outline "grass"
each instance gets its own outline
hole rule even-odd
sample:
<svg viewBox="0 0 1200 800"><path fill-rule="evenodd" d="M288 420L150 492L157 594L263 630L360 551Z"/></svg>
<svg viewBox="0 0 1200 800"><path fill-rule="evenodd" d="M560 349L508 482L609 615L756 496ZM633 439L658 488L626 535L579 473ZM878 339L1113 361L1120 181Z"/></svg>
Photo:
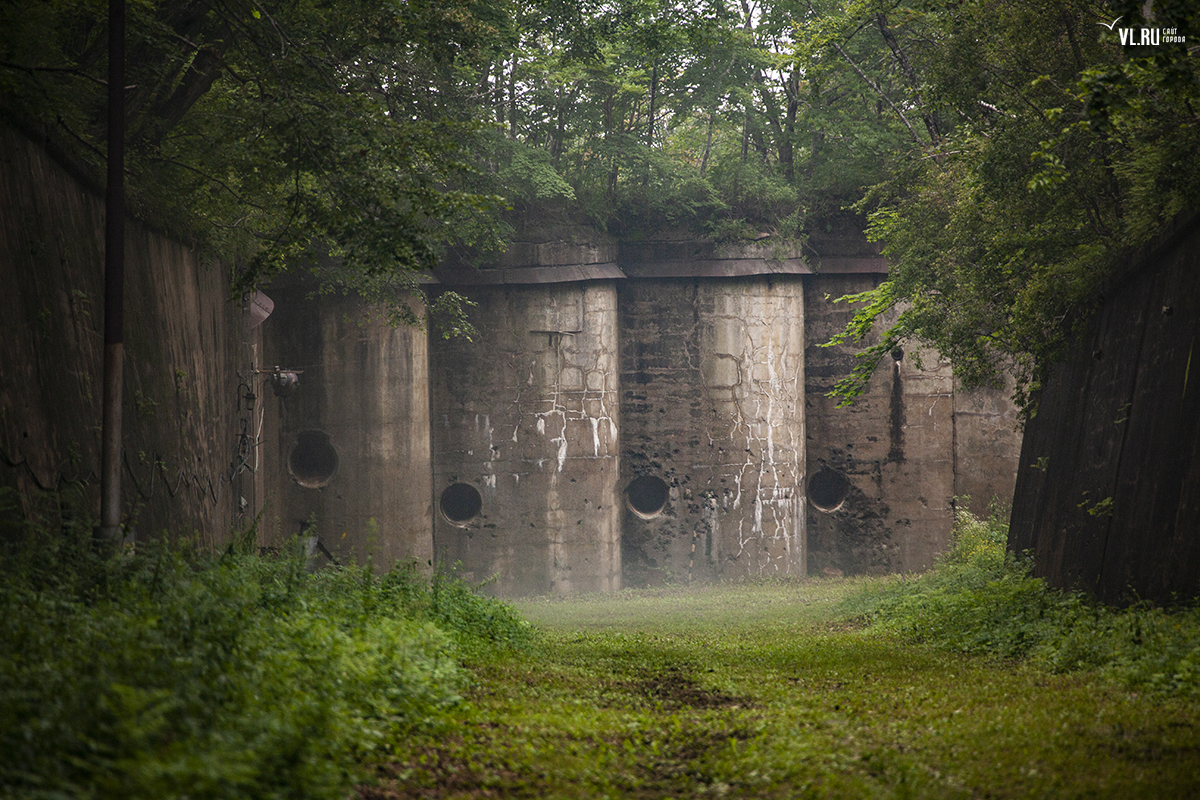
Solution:
<svg viewBox="0 0 1200 800"><path fill-rule="evenodd" d="M1187 681L1151 679L1177 670L1200 630L1193 613L1138 608L1122 612L1091 608L1076 596L1051 592L1004 551L997 524L962 518L955 548L932 574L918 578L848 579L656 590L560 600L534 599L514 604L540 634L536 645L524 655L485 659L468 664L475 679L453 723L398 744L377 768L376 782L358 789L362 798L543 797L547 798L820 797L843 798L1200 797L1200 707ZM1082 638L1108 631L1091 653L1106 653L1153 621L1178 635L1164 650L1143 632L1139 658L1066 658Z"/></svg>
<svg viewBox="0 0 1200 800"><path fill-rule="evenodd" d="M69 519L52 534L8 526L0 565L0 798L528 798L807 797L851 798L1200 797L1200 693L1196 692L1200 621L1195 609L1104 609L1047 588L1003 548L1004 526L963 516L951 552L926 576L679 587L559 600L533 599L505 606L459 583L404 567L380 576L363 567L308 573L300 556L266 559L238 552L204 553L151 545L101 558L91 547L89 526Z"/></svg>
<svg viewBox="0 0 1200 800"><path fill-rule="evenodd" d="M1007 514L995 512L983 521L961 511L956 522L954 543L933 572L891 583L884 591L851 595L842 603L842 610L871 620L877 630L895 633L905 641L929 643L946 650L1025 660L1055 674L1093 670L1131 691L1150 691L1161 697L1181 696L1200 697L1200 611L1193 604L1167 609L1141 603L1120 610L1090 602L1080 593L1054 591L1030 575L1030 562L1005 551Z"/></svg>

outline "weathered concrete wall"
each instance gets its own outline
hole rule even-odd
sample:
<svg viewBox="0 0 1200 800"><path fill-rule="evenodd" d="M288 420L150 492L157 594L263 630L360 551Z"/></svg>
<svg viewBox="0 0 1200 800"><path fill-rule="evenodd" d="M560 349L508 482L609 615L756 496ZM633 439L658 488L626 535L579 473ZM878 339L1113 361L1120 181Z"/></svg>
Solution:
<svg viewBox="0 0 1200 800"><path fill-rule="evenodd" d="M479 271L459 267L438 271L451 283L508 287L473 290L479 328L490 333L472 352L452 343L434 347L435 492L452 500L452 514L436 514L438 557L479 579L498 573L500 594L576 590L559 577L572 552L589 553L597 533L578 543L552 539L561 526L556 509L566 503L617 491L622 582L634 586L669 581L709 581L759 575L800 575L830 567L852 573L926 569L950 541L954 496L971 493L975 510L983 512L992 496L1008 499L1018 445L1014 411L1004 391L957 392L949 366L927 351L919 368L912 353L884 365L866 396L846 410L823 396L850 369L856 347L813 348L843 328L852 310L829 299L870 288L881 280L882 259L860 235L818 240L818 273L798 252L781 252L768 241L746 245L717 245L677 236L616 248L592 231L536 232L502 262ZM511 444L497 445L497 431L521 427L503 416L515 403L505 361L558 364L554 337L536 346L513 335L564 329L561 323L530 323L566 303L546 284L580 277L616 279L616 336L620 341L620 379L604 384L620 391L619 482L612 486L581 478L568 487L531 487L525 472L499 460L521 458L544 464L557 456L551 447L522 455ZM554 385L554 376L528 385Z"/></svg>
<svg viewBox="0 0 1200 800"><path fill-rule="evenodd" d="M1039 397L1037 415L1027 424L1014 501L1009 546L1013 551L1033 551L1036 573L1055 586L1083 589L1111 603L1140 598L1161 602L1190 599L1200 594L1200 356L1200 215L1180 221L1159 240L1131 256L1105 293L1107 300L1089 329L1062 363L1055 366Z"/></svg>
<svg viewBox="0 0 1200 800"><path fill-rule="evenodd" d="M448 565L458 564L470 579L482 580L495 576L494 590L501 595L610 591L620 587L619 430L616 293L612 280L503 287L455 287L477 303L470 316L480 334L474 342L435 339L431 349L435 495L439 504L434 535L438 560Z"/></svg>
<svg viewBox="0 0 1200 800"><path fill-rule="evenodd" d="M622 455L623 523L623 560L627 582L633 584L805 573L804 462L804 297L799 275L715 279L631 280L620 285Z"/></svg>
<svg viewBox="0 0 1200 800"><path fill-rule="evenodd" d="M460 264L439 269L439 279L476 300L477 342L447 341L362 318L371 310L351 296L310 299L304 282L281 281L267 291L276 302L274 314L251 330L247 311L227 299L228 275L170 241L131 225L129 235L125 493L139 533L196 531L214 543L265 509L259 544L276 545L314 523L322 545L338 561L442 560L505 595L602 591L660 581L699 581L823 571L877 572L926 568L949 539L952 495L971 493L978 508L1011 485L1016 436L1004 392L957 392L946 365L927 352L920 370L909 353L879 371L866 398L844 410L823 395L850 367L853 348L816 348L844 326L850 310L827 299L874 286L881 259L861 237L832 235L810 241L818 266L770 244L720 245L673 237L621 247L598 231L572 225L527 232L499 262L481 270ZM18 489L28 509L37 504L41 488L81 480L95 504L99 415L102 204L27 140L0 130L0 267L10 291L0 292L0 311L10 323L0 366L0 485ZM299 371L299 388L281 398L271 388L270 369ZM1177 541L1171 558L1191 553Z"/></svg>
<svg viewBox="0 0 1200 800"><path fill-rule="evenodd" d="M954 389L954 432L955 446L954 469L954 495L961 500L969 497L968 510L980 517L986 517L992 510L994 501L1002 507L1010 505L1013 497L1022 442L1022 430L1018 410L1012 398L1015 387L1012 377L1007 377L1000 388L983 387L965 391L956 381Z"/></svg>
<svg viewBox="0 0 1200 800"><path fill-rule="evenodd" d="M302 532L311 520L321 543L339 563L362 562L370 558L378 569L412 559L424 565L433 558L427 339L424 331L388 325L379 311L353 296L308 297L310 287L294 280L278 282L268 291L275 302L274 313L263 323L264 353L260 368L280 367L299 371L299 385L287 397L278 397L270 384L270 374L259 373L256 391L266 408L261 435L270 466L266 480L266 535L271 545Z"/></svg>
<svg viewBox="0 0 1200 800"><path fill-rule="evenodd" d="M609 236L591 227L579 225L535 225L517 232L507 250L494 262L482 265L470 263L451 257L440 263L435 272L439 281L449 286L528 285L616 279L625 277L616 264L618 253L617 243Z"/></svg>
<svg viewBox="0 0 1200 800"><path fill-rule="evenodd" d="M126 235L126 259L123 519L142 537L168 532L216 543L247 521L240 498L251 508L254 496L246 461L255 455L249 437L251 414L242 400L237 371L245 363L253 340L245 310L230 301L227 270L218 264L204 262L185 247L130 221ZM4 347L0 359L0 484L18 490L27 511L45 507L43 490L82 483L91 514L97 511L103 339L104 209L102 199L47 156L45 150L5 125L0 128L0 312L5 322Z"/></svg>
<svg viewBox="0 0 1200 800"><path fill-rule="evenodd" d="M1020 440L1013 406L1007 389L958 390L949 365L932 351L896 352L879 366L865 394L848 407L838 409L836 400L826 396L837 381L850 373L859 345L819 346L844 329L855 309L833 299L873 288L883 275L820 274L806 279L807 340L805 381L808 422L808 519L810 571L839 570L847 574L926 570L951 541L954 496L972 495L972 511L984 514L993 496L1006 503L1011 495Z"/></svg>

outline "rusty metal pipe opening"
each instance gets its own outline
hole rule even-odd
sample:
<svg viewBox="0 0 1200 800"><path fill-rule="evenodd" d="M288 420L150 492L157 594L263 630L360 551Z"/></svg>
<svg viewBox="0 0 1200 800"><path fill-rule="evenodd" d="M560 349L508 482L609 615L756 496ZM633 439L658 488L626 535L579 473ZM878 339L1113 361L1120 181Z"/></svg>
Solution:
<svg viewBox="0 0 1200 800"><path fill-rule="evenodd" d="M465 483L455 483L444 490L441 495L439 503L439 508L447 520L456 525L466 524L478 516L482 508L482 498L477 488Z"/></svg>
<svg viewBox="0 0 1200 800"><path fill-rule="evenodd" d="M288 458L288 469L296 483L305 488L320 488L329 484L336 473L339 462L337 453L330 441L328 435L320 431L305 431L297 435L297 442Z"/></svg>
<svg viewBox="0 0 1200 800"><path fill-rule="evenodd" d="M669 496L669 488L665 481L655 476L640 476L632 481L627 487L625 491L628 507L642 518L651 518L661 513L665 507Z"/></svg>

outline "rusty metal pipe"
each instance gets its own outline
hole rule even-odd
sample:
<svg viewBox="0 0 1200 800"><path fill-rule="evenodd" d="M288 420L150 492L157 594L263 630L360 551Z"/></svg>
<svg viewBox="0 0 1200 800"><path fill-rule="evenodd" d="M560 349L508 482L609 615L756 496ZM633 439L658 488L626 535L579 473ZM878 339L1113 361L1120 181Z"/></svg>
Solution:
<svg viewBox="0 0 1200 800"><path fill-rule="evenodd" d="M101 514L96 536L103 541L116 542L124 540L120 524L123 376L124 353L123 332L125 245L124 139L125 135L124 69L125 63L125 0L109 0L109 34L106 215L104 333L105 338L101 454Z"/></svg>

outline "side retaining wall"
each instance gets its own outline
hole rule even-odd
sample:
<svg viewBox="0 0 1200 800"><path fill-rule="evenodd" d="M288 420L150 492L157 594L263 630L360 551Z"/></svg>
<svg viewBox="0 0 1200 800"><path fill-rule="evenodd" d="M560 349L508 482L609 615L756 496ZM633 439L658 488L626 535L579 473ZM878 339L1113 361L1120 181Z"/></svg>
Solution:
<svg viewBox="0 0 1200 800"><path fill-rule="evenodd" d="M1014 500L1009 549L1034 552L1036 573L1056 586L1082 589L1105 601L1119 603L1141 598L1161 602L1189 599L1200 594L1200 305L1200 219L1200 214L1179 222L1153 244L1132 255L1105 294L1106 301L1086 334L1053 370L1040 395L1037 415L1027 424Z"/></svg>
<svg viewBox="0 0 1200 800"><path fill-rule="evenodd" d="M97 511L103 343L104 208L102 199L46 154L44 149L7 125L0 125L0 317L5 325L0 363L0 486L16 490L26 513L35 512L53 524L60 512L48 491L69 486L81 488L91 514ZM156 536L165 530L215 543L246 521L256 498L246 462L254 457L247 434L253 419L236 372L252 341L247 312L230 301L228 274L222 265L203 261L184 246L129 221L126 236L126 300L124 422L123 521L132 524L139 536Z"/></svg>

